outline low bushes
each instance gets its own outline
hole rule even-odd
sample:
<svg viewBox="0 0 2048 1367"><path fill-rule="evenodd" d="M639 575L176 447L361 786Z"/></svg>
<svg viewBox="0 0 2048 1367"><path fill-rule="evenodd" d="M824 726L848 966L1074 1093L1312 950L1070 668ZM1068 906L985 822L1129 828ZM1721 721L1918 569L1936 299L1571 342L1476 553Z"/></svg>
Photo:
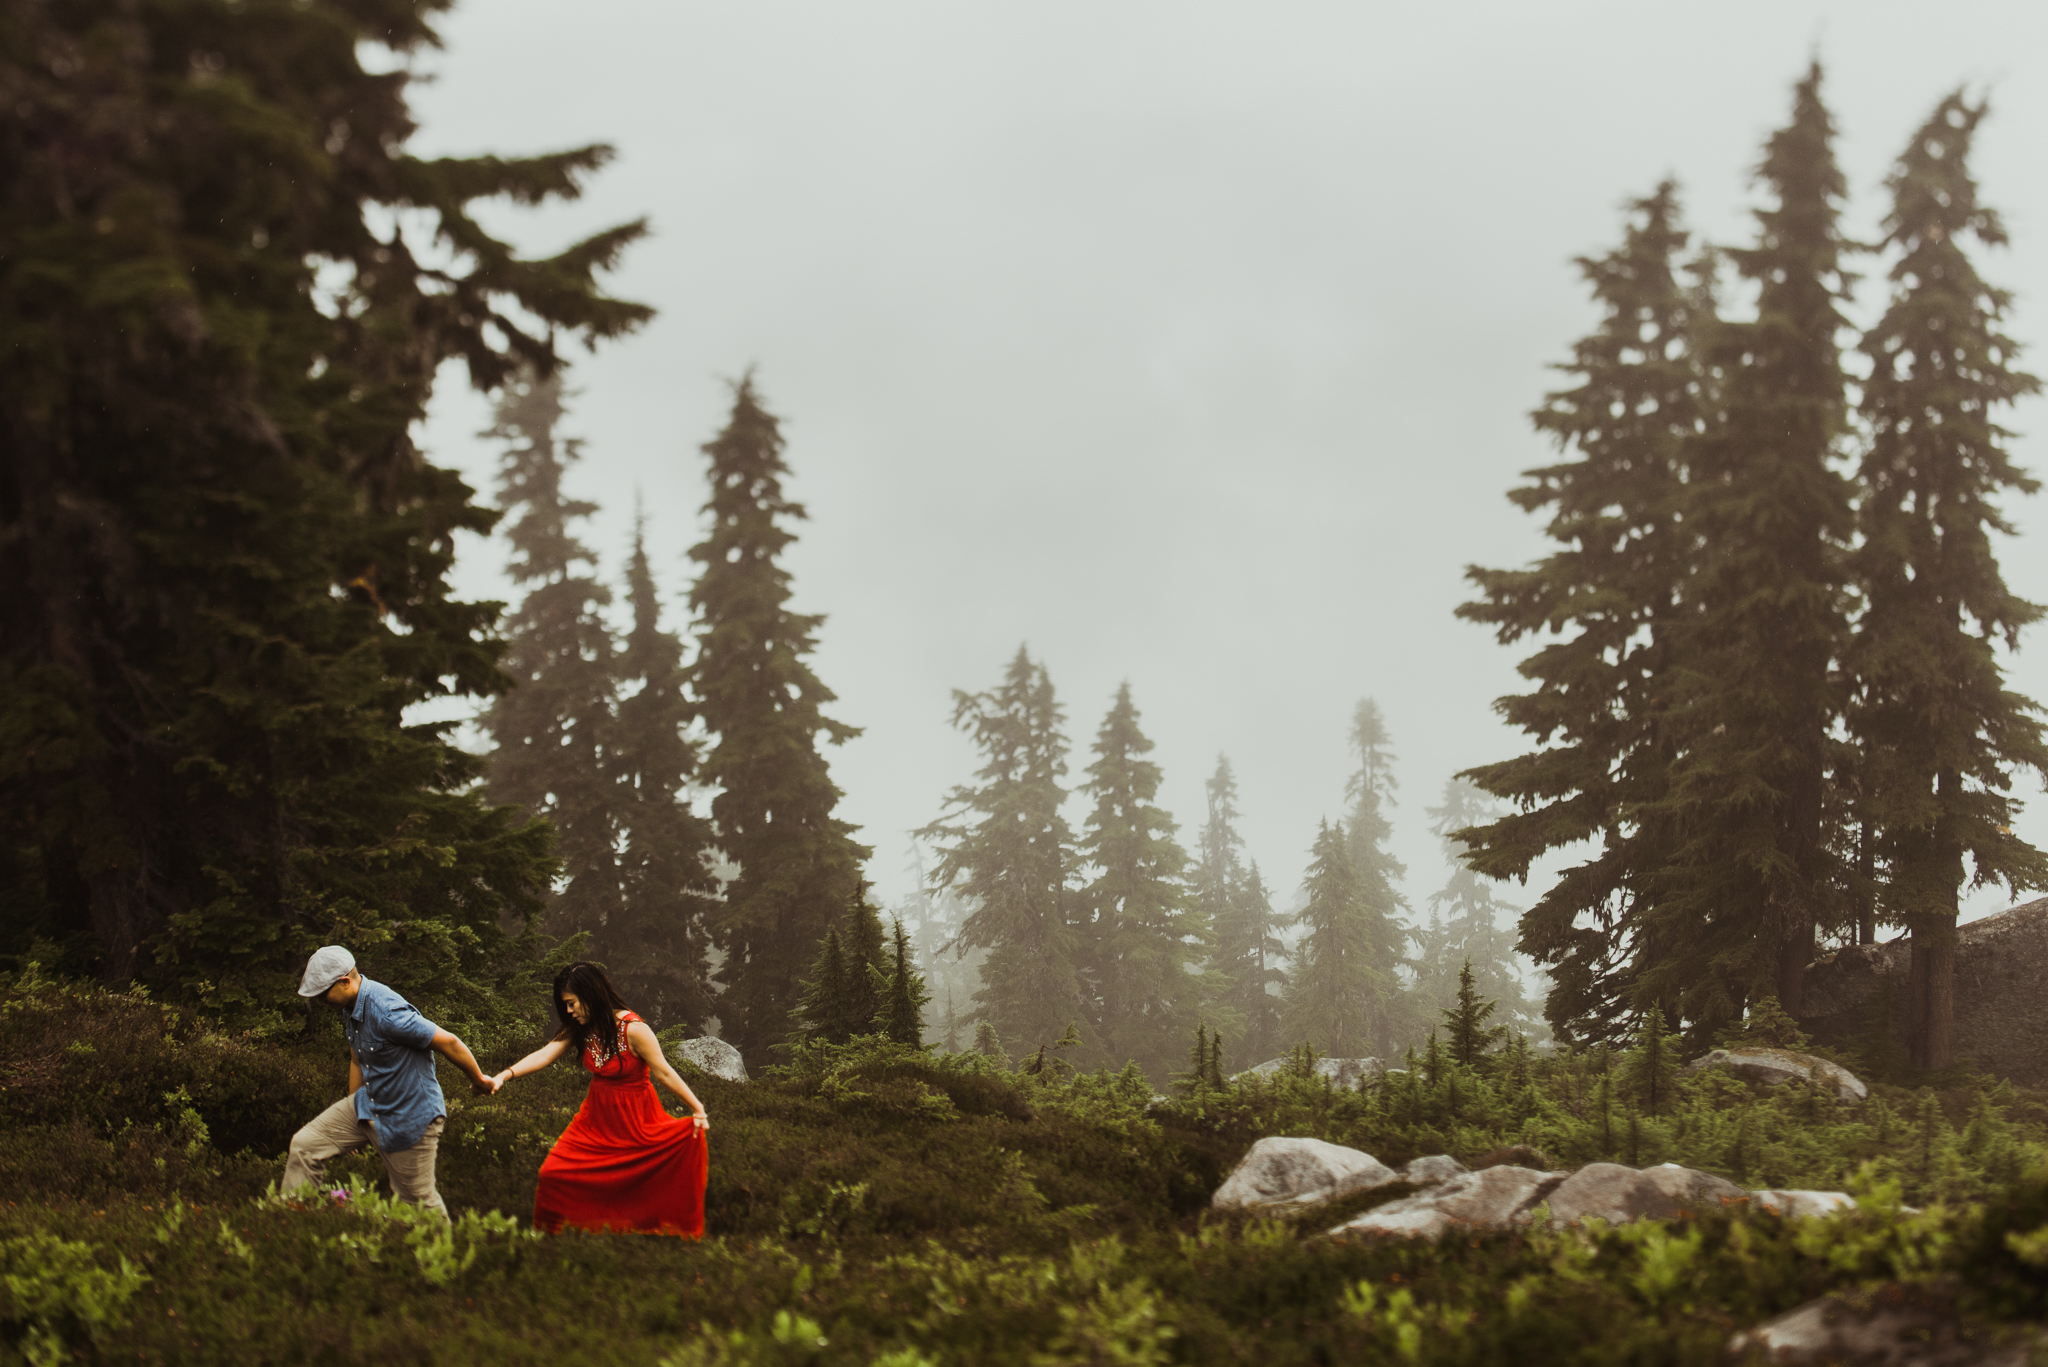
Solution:
<svg viewBox="0 0 2048 1367"><path fill-rule="evenodd" d="M2048 1316L2048 1176L2013 1177L2041 1157L2039 1097L1967 1080L1946 1092L1880 1088L1881 1104L1850 1113L1798 1087L1769 1091L1723 1076L1685 1078L1652 1114L1631 1104L1593 1057L1527 1058L1473 1071L1438 1062L1365 1093L1338 1091L1306 1071L1158 1099L1135 1073L1018 1072L978 1056L935 1056L869 1041L800 1051L770 1077L746 1085L692 1078L714 1119L706 1242L526 1231L539 1161L582 1097L581 1071L561 1065L478 1100L451 1074L439 1180L458 1222L444 1227L385 1200L374 1155L342 1159L330 1172L350 1197L297 1209L266 1196L290 1131L340 1092L339 1037L283 1041L220 1035L142 998L35 982L0 993L0 1359L554 1364L568 1344L596 1360L695 1367L772 1363L1267 1363L1720 1362L1729 1331L1827 1291L1905 1278L1943 1287L1980 1320ZM1341 1247L1311 1237L1334 1210L1290 1223L1211 1215L1207 1198L1250 1141L1263 1133L1311 1134L1365 1148L1392 1162L1443 1148L1467 1160L1506 1142L1535 1143L1555 1161L1675 1157L1755 1179L1785 1174L1862 1192L1857 1211L1792 1226L1763 1215L1717 1216L1692 1223L1495 1236L1434 1247ZM525 1051L508 1041L487 1069Z"/></svg>

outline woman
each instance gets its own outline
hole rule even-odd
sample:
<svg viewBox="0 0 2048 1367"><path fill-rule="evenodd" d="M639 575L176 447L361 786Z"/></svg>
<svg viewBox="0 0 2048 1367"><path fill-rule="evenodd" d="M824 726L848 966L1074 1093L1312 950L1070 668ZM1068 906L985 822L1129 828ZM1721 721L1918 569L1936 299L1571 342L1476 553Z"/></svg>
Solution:
<svg viewBox="0 0 2048 1367"><path fill-rule="evenodd" d="M553 1040L497 1075L501 1083L530 1074L573 1050L592 1077L584 1102L541 1166L533 1220L536 1228L553 1233L566 1227L600 1231L634 1231L700 1238L703 1232L703 1202L708 1170L708 1119L703 1105L664 1057L650 1026L625 1006L599 966L578 961L554 980L554 1001L563 1028ZM690 1105L691 1118L671 1117L662 1106L650 1075Z"/></svg>

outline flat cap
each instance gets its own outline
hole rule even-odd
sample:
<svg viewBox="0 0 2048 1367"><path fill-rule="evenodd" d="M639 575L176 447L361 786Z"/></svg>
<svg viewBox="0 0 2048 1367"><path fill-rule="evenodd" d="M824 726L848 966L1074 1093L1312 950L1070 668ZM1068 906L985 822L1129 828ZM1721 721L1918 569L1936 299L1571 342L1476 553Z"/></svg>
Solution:
<svg viewBox="0 0 2048 1367"><path fill-rule="evenodd" d="M309 959L298 992L303 997L318 997L355 970L356 963L350 951L338 945L329 945L317 949Z"/></svg>

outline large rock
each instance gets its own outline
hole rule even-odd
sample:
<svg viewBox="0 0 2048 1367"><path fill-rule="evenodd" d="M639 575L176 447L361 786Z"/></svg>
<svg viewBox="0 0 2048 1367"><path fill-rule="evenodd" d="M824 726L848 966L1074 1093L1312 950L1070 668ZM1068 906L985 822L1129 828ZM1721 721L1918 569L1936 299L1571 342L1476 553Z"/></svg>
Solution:
<svg viewBox="0 0 2048 1367"><path fill-rule="evenodd" d="M746 1083L749 1079L740 1051L728 1043L713 1037L699 1037L682 1041L671 1048L672 1057L679 1062L687 1062L710 1076L728 1081Z"/></svg>
<svg viewBox="0 0 2048 1367"><path fill-rule="evenodd" d="M1822 1217L1840 1210L1854 1207L1854 1198L1845 1192L1780 1189L1764 1189L1750 1193L1752 1209L1763 1211L1789 1219Z"/></svg>
<svg viewBox="0 0 2048 1367"><path fill-rule="evenodd" d="M1457 1232L1496 1232L1529 1222L1532 1209L1567 1178L1565 1173L1548 1173L1504 1165L1451 1177L1427 1191L1382 1205L1328 1231L1329 1237L1342 1241L1424 1240L1432 1243Z"/></svg>
<svg viewBox="0 0 2048 1367"><path fill-rule="evenodd" d="M1593 1217L1616 1224L1637 1220L1682 1218L1750 1199L1750 1193L1730 1182L1707 1173L1671 1164L1640 1170L1616 1163L1591 1163L1573 1173L1548 1195L1552 1227L1564 1227Z"/></svg>
<svg viewBox="0 0 2048 1367"><path fill-rule="evenodd" d="M2039 1326L2005 1325L1995 1333L1966 1331L1942 1295L1895 1284L1872 1295L1855 1294L1831 1296L1806 1303L1731 1339L1729 1358L1743 1361L1759 1354L1773 1364L1866 1364L1870 1367L2027 1367L2031 1345L2041 1341Z"/></svg>
<svg viewBox="0 0 2048 1367"><path fill-rule="evenodd" d="M1761 1047L1716 1049L1687 1065L1687 1071L1696 1071L1715 1066L1725 1066L1743 1077L1770 1085L1782 1085L1797 1081L1811 1081L1833 1090L1839 1100L1857 1105L1868 1098L1868 1087L1846 1068L1816 1056L1792 1050Z"/></svg>
<svg viewBox="0 0 2048 1367"><path fill-rule="evenodd" d="M1958 1058L1971 1060L1989 1072L2027 1085L2048 1085L2048 994L2039 989L2048 978L2048 898L1960 926L1956 936L1954 1048ZM1889 1002L1889 1027L1896 1040L1906 1041L1911 945L1903 938L1884 944L1844 948L1810 965L1806 974L1799 1023L1819 1044L1852 1044L1870 1027L1872 1015Z"/></svg>
<svg viewBox="0 0 2048 1367"><path fill-rule="evenodd" d="M1383 1078L1388 1070L1377 1058L1318 1058L1313 1065L1315 1075L1329 1078L1335 1087L1357 1090L1367 1082ZM1284 1057L1270 1060L1234 1075L1232 1081L1244 1078L1270 1078L1292 1067L1292 1060Z"/></svg>
<svg viewBox="0 0 2048 1367"><path fill-rule="evenodd" d="M1322 1203L1399 1180L1395 1172L1368 1153L1310 1138L1268 1137L1257 1141L1211 1198L1217 1210L1246 1210L1278 1214Z"/></svg>
<svg viewBox="0 0 2048 1367"><path fill-rule="evenodd" d="M1432 1155L1414 1159L1404 1167L1401 1173L1402 1180L1418 1187L1434 1186L1467 1173L1468 1169L1462 1164L1446 1155Z"/></svg>

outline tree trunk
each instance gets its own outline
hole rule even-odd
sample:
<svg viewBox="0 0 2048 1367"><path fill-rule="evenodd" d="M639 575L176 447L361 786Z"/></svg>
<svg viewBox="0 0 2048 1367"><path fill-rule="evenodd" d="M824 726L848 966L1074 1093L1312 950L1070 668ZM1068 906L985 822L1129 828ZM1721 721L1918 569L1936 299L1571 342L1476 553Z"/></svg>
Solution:
<svg viewBox="0 0 2048 1367"><path fill-rule="evenodd" d="M1954 1060L1955 967L1959 894L1964 875L1963 854L1950 814L1960 798L1961 778L1955 771L1942 771L1937 788L1943 810L1933 830L1926 908L1913 930L1915 981L1920 1012L1915 1035L1915 1062L1919 1067L1933 1069L1948 1067Z"/></svg>
<svg viewBox="0 0 2048 1367"><path fill-rule="evenodd" d="M1876 940L1874 869L1875 833L1871 819L1866 817L1860 822L1855 869L1858 881L1854 896L1857 913L1856 943L1860 945L1874 944Z"/></svg>
<svg viewBox="0 0 2048 1367"><path fill-rule="evenodd" d="M1912 987L1914 995L1913 1060L1915 1066L1927 1069L1945 1068L1954 1061L1953 1040L1956 925L1952 917L1944 923L1915 927L1912 937Z"/></svg>
<svg viewBox="0 0 2048 1367"><path fill-rule="evenodd" d="M1780 920L1781 928L1775 975L1776 991L1781 1007L1796 1019L1802 1008L1805 971L1815 956L1815 934L1814 919L1803 896L1788 896Z"/></svg>

